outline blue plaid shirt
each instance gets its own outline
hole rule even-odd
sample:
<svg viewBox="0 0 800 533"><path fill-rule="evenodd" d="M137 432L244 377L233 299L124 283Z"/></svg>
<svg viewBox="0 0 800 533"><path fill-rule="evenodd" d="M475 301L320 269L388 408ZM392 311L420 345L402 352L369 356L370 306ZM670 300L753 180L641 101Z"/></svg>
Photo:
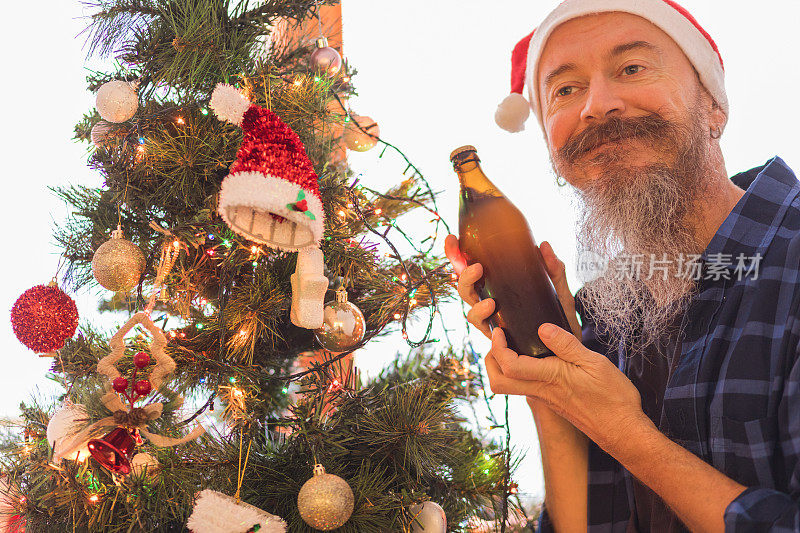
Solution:
<svg viewBox="0 0 800 533"><path fill-rule="evenodd" d="M680 357L665 390L662 419L668 428L668 437L747 488L725 510L726 532L800 532L800 321L800 184L790 168L777 156L764 166L730 178L746 191L700 257L703 265L698 293L686 314ZM634 507L631 476L620 464L592 443L589 452L589 532L625 532ZM578 304L583 326L584 345L608 356L623 372L627 370L624 344L612 350L597 334ZM553 530L545 511L539 526L542 531Z"/></svg>

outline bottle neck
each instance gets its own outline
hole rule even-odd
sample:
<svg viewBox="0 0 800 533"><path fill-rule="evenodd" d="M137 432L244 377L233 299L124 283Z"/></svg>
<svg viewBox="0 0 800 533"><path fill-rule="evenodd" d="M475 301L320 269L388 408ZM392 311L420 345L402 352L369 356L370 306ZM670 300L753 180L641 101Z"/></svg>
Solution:
<svg viewBox="0 0 800 533"><path fill-rule="evenodd" d="M454 169L458 176L460 184L462 190L469 189L473 192L483 195L494 196L502 196L502 194L483 172L477 159L476 155L454 163Z"/></svg>

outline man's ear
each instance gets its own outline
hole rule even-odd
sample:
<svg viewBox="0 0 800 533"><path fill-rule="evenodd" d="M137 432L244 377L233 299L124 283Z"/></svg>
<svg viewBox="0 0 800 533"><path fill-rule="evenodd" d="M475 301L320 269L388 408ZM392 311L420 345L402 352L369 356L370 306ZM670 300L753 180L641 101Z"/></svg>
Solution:
<svg viewBox="0 0 800 533"><path fill-rule="evenodd" d="M712 130L716 130L721 132L724 131L728 118L723 110L716 101L713 101L712 108L709 118L709 122Z"/></svg>

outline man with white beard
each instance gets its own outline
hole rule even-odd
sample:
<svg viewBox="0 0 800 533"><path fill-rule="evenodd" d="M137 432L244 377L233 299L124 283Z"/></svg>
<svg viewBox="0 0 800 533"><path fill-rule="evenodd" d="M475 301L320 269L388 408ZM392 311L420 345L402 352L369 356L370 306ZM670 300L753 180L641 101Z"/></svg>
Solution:
<svg viewBox="0 0 800 533"><path fill-rule="evenodd" d="M480 300L473 285L483 276L480 264L467 267L454 236L447 236L445 251L459 274L458 293L471 307L467 319L493 340L485 362L493 393L526 395L539 432L546 491L541 530L582 531L800 531L800 182L777 156L763 166L728 179L719 143L728 115L722 59L713 40L687 11L670 0L565 0L516 48L512 57L512 95L498 108L497 123L513 132L521 129L530 106L543 129L556 174L574 188L583 208L578 231L578 249L608 261L608 269L573 296L567 285L564 265L545 241L540 249L573 333L543 324L538 334L556 356L538 360L508 350L502 329L488 327L495 301ZM527 84L529 103L521 96Z"/></svg>

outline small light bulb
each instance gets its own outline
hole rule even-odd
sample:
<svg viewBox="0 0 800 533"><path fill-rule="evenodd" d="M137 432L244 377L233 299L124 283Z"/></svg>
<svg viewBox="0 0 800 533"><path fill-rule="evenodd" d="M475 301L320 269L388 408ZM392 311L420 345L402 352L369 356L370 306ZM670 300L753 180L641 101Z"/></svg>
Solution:
<svg viewBox="0 0 800 533"><path fill-rule="evenodd" d="M380 215L382 213L382 209L381 208L377 208L376 210L375 208L375 215Z"/></svg>
<svg viewBox="0 0 800 533"><path fill-rule="evenodd" d="M257 246L253 246L251 247L251 251L254 255L255 254L261 251L260 250Z"/></svg>
<svg viewBox="0 0 800 533"><path fill-rule="evenodd" d="M340 217L344 218L346 215L346 213L342 210L341 209L338 213Z"/></svg>
<svg viewBox="0 0 800 533"><path fill-rule="evenodd" d="M93 494L88 497L88 501L92 503L96 503L99 499L99 497L97 494Z"/></svg>
<svg viewBox="0 0 800 533"><path fill-rule="evenodd" d="M295 79L294 85L299 87L302 83L303 82L299 79L297 79L296 81Z"/></svg>
<svg viewBox="0 0 800 533"><path fill-rule="evenodd" d="M183 118L182 117L178 117L176 120L177 123L181 125L185 124L185 122Z"/></svg>
<svg viewBox="0 0 800 533"><path fill-rule="evenodd" d="M399 319L401 318L401 314L400 313L396 313L392 316L394 316L394 319Z"/></svg>
<svg viewBox="0 0 800 533"><path fill-rule="evenodd" d="M204 107L205 108L201 108L200 112L205 116L207 116L209 114L209 110L208 109Z"/></svg>

